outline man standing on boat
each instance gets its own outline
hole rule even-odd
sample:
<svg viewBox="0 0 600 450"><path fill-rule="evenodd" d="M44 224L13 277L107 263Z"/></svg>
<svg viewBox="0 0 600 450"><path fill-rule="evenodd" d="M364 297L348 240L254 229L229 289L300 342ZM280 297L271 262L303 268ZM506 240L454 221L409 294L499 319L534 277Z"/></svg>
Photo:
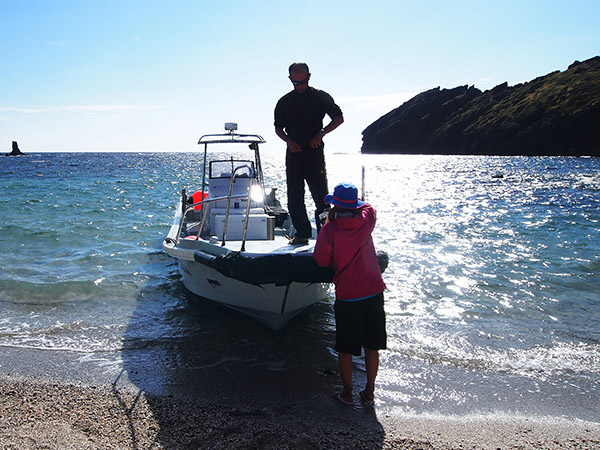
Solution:
<svg viewBox="0 0 600 450"><path fill-rule="evenodd" d="M304 201L305 190L304 183L307 183L316 206L315 219L318 231L320 227L319 215L328 208L323 199L328 192L323 137L344 122L342 111L329 94L309 86L310 73L307 63L292 63L289 68L289 78L295 88L279 100L275 108L275 133L287 143L286 160L286 172L288 208L296 234L289 244L296 245L305 244L312 235L312 230ZM330 123L324 127L323 120L326 114L331 118Z"/></svg>

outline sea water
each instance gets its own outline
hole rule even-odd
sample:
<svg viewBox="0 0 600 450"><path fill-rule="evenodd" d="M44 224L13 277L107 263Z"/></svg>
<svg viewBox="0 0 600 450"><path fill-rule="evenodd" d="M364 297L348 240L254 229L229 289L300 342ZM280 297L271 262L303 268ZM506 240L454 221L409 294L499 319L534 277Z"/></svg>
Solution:
<svg viewBox="0 0 600 450"><path fill-rule="evenodd" d="M378 409L391 412L450 414L481 413L527 414L600 421L600 175L600 160L579 158L372 155L327 153L329 187L346 180L361 187L361 168L365 168L365 197L379 212L374 245L389 254L390 264L385 273L388 349L381 352L377 399ZM185 291L174 260L161 251L182 187L193 191L202 184L202 157L192 153L42 153L0 159L0 372L5 374L81 380L129 381L141 389L158 393L189 392L204 396L219 391L249 390L248 378L253 390L288 395L292 384L295 396L325 396L338 387L336 356L333 349L335 326L330 300L312 305L279 334L241 315ZM285 206L284 159L280 153L264 153L265 186L276 187ZM355 357L355 382L357 389L364 383L364 362Z"/></svg>

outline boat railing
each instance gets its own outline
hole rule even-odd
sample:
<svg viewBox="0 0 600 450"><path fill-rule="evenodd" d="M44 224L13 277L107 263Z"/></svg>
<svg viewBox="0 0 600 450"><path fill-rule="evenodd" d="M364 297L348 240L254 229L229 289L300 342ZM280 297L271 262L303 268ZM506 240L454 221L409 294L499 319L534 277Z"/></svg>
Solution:
<svg viewBox="0 0 600 450"><path fill-rule="evenodd" d="M230 210L230 205L233 187L236 175L239 170L246 169L248 170L249 180L244 224L242 238L242 246L241 251L245 251L245 244L247 233L247 228L249 219L249 215L251 203L252 183L254 174L251 165L244 164L236 167L231 175L228 191L226 209L225 217L222 240L222 246L225 245L226 234Z"/></svg>
<svg viewBox="0 0 600 450"><path fill-rule="evenodd" d="M231 199L247 199L243 229L241 251L245 251L245 247L251 202L251 198L253 174L253 170L251 166L247 165L240 165L233 170L229 184L227 196L209 198L187 205L187 196L184 189L182 192L182 214L176 236L176 240L175 244L178 246L185 218L188 212L193 210L198 206L202 206L202 217L198 229L196 239L200 239L200 235L205 224L208 211L208 204L225 200L226 204L225 218L224 220L221 246L225 246L226 242L226 238L227 228L230 212ZM249 184L247 193L232 195L233 186L237 173L240 169L247 169L249 173Z"/></svg>

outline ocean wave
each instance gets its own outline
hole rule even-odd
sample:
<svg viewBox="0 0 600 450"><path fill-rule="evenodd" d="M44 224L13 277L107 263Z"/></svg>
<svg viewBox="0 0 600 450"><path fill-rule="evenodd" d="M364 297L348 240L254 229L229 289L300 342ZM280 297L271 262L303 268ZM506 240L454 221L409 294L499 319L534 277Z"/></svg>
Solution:
<svg viewBox="0 0 600 450"><path fill-rule="evenodd" d="M38 282L32 282L20 280L0 280L0 302L8 302L16 304L28 304L47 305L71 302L82 302L100 296L104 288L99 286L94 280L76 281Z"/></svg>

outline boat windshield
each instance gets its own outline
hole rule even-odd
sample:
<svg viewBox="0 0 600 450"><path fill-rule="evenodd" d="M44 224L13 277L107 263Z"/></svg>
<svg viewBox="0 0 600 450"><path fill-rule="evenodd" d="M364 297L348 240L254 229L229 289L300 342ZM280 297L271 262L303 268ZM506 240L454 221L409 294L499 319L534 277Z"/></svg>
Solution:
<svg viewBox="0 0 600 450"><path fill-rule="evenodd" d="M232 159L228 160L220 160L210 161L209 168L209 179L230 178L232 173L236 172L236 178L248 178L251 176L250 169L252 169L252 173L256 179L256 173L253 161L245 160L237 160Z"/></svg>

